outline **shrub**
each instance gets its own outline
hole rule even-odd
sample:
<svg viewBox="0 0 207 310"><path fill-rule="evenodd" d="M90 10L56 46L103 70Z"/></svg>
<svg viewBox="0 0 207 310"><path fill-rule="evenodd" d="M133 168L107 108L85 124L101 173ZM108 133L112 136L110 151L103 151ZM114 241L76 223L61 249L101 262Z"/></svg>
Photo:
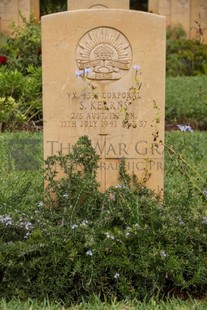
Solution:
<svg viewBox="0 0 207 310"><path fill-rule="evenodd" d="M167 33L167 51L166 70L167 76L186 76L205 75L207 72L207 48L206 44L202 43L201 40L191 40L185 39L184 32L182 32L180 28L176 28Z"/></svg>
<svg viewBox="0 0 207 310"><path fill-rule="evenodd" d="M15 99L11 97L0 97L0 131L2 131L6 128L4 127L7 126L7 128L14 129L14 128L17 123L21 123L25 121L25 116L24 116L19 109L19 106L17 102L15 102Z"/></svg>
<svg viewBox="0 0 207 310"><path fill-rule="evenodd" d="M4 38L4 43L0 47L0 54L7 57L6 67L12 70L17 70L23 73L23 74L27 74L27 69L30 64L36 67L41 65L41 33L40 24L35 21L32 17L27 21L24 17L20 15L22 20L23 26L16 26L14 23L12 26L12 38Z"/></svg>
<svg viewBox="0 0 207 310"><path fill-rule="evenodd" d="M146 299L156 294L168 294L174 287L191 292L198 290L206 290L207 269L206 256L207 249L206 242L206 201L188 184L188 190L182 190L182 201L168 199L164 203L149 190L125 173L124 162L120 165L120 184L110 188L104 193L100 193L95 178L98 158L87 137L81 137L75 146L71 155L65 157L61 155L49 158L47 162L47 172L48 192L56 195L55 201L50 194L46 203L48 208L44 208L42 203L35 209L34 207L18 213L12 209L5 208L0 218L1 237L0 242L1 249L0 262L0 296L7 298L16 297L23 298L34 297L42 300L46 296L57 301L61 300L68 304L90 299L94 294L105 300L118 299ZM57 180L55 170L58 164L66 173L65 177Z"/></svg>
<svg viewBox="0 0 207 310"><path fill-rule="evenodd" d="M5 115L1 117L0 121L4 123L3 129L11 130L23 123L21 122L28 123L32 122L34 123L41 124L42 120L42 90L41 67L36 68L30 65L27 70L27 75L25 76L20 72L16 70L9 70L6 68L0 69L0 77L1 81L0 88L0 98L2 98L1 104L2 108L2 113L7 111L5 118ZM7 104L12 101L8 98L13 98L15 105Z"/></svg>

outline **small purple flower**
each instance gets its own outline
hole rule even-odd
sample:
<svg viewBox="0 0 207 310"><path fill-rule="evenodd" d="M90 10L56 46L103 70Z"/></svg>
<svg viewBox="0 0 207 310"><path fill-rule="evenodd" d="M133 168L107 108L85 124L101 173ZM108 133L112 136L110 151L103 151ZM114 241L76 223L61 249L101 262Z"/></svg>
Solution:
<svg viewBox="0 0 207 310"><path fill-rule="evenodd" d="M12 225L12 218L10 216L4 215L2 216L0 216L0 222L6 225L6 226L11 225Z"/></svg>
<svg viewBox="0 0 207 310"><path fill-rule="evenodd" d="M75 71L76 77L79 77L84 75L84 71L82 70L77 70L79 71Z"/></svg>
<svg viewBox="0 0 207 310"><path fill-rule="evenodd" d="M193 128L192 130L191 126L187 125L177 125L178 128L183 132L190 131L188 132L193 132Z"/></svg>
<svg viewBox="0 0 207 310"><path fill-rule="evenodd" d="M137 64L135 64L134 66L133 64L133 69L138 70L142 69L141 68L141 66Z"/></svg>
<svg viewBox="0 0 207 310"><path fill-rule="evenodd" d="M90 68L85 68L85 74L91 73L92 71L92 69Z"/></svg>

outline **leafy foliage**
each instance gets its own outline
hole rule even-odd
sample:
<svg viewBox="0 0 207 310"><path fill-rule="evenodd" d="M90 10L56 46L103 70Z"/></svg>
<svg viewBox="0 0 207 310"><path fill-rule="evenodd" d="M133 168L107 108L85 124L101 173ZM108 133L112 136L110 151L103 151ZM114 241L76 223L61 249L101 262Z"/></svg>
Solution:
<svg viewBox="0 0 207 310"><path fill-rule="evenodd" d="M15 101L12 97L0 97L0 131L4 130L3 129L3 126L8 123L11 128L13 129L16 123L19 122L23 122L25 119L24 115L20 112L18 104Z"/></svg>
<svg viewBox="0 0 207 310"><path fill-rule="evenodd" d="M6 106L10 99L7 98L12 98L16 103L15 107L18 107L18 114L14 122L14 118L8 117L3 119L3 124L1 128L3 130L12 130L19 126L23 122L25 125L32 122L33 125L42 123L42 87L41 64L41 35L40 24L38 23L32 18L28 21L21 15L23 25L20 27L13 24L12 29L12 37L8 38L4 37L0 49L0 55L7 61L0 63L0 97L4 99L2 103L3 107L2 106L3 111L7 110L10 115L14 115L17 110L13 105Z"/></svg>
<svg viewBox="0 0 207 310"><path fill-rule="evenodd" d="M14 129L24 122L24 123L28 123L32 121L33 123L37 123L41 122L42 118L42 96L41 73L41 67L34 68L32 65L28 67L26 76L20 72L16 70L9 70L6 68L0 69L0 76L1 82L0 87L1 109L1 114L0 121L4 124L2 129L12 130ZM13 101L13 104L10 102Z"/></svg>
<svg viewBox="0 0 207 310"><path fill-rule="evenodd" d="M41 33L40 24L38 23L31 17L28 22L24 17L20 15L23 24L22 26L18 26L14 24L12 26L12 37L4 40L4 44L0 48L0 54L7 56L7 62L6 67L12 70L17 70L23 73L24 75L27 74L27 70L29 65L37 66L41 66Z"/></svg>
<svg viewBox="0 0 207 310"><path fill-rule="evenodd" d="M170 32L168 32L167 39L167 51L166 70L167 76L188 76L205 75L207 72L207 48L206 44L202 43L201 40L191 40L185 39L185 35L183 30L179 28L175 28Z"/></svg>
<svg viewBox="0 0 207 310"><path fill-rule="evenodd" d="M90 300L91 296L97 295L102 300L127 300L135 298L141 300L157 295L167 294L175 287L192 293L198 290L204 293L206 289L207 270L206 259L206 200L200 196L183 175L185 187L173 194L173 185L171 184L172 195L167 194L164 203L149 190L126 174L123 163L120 167L120 184L110 188L104 193L99 192L97 183L95 179L98 157L95 153L90 141L87 137L81 137L75 146L70 156L56 156L48 159L46 177L48 184L48 195L44 205L42 201L37 207L28 208L21 212L14 212L14 208L4 207L0 219L1 236L0 241L1 250L0 263L0 296L10 299L15 296L21 298L37 298L41 300L46 296L57 301L62 301L66 304ZM56 170L61 168L65 174L62 178L57 179ZM169 166L167 173L171 175L176 168ZM26 194L27 189L21 195L22 200Z"/></svg>
<svg viewBox="0 0 207 310"><path fill-rule="evenodd" d="M67 0L41 0L40 5L40 9L41 15L45 15L53 13L58 12L66 11L67 9Z"/></svg>

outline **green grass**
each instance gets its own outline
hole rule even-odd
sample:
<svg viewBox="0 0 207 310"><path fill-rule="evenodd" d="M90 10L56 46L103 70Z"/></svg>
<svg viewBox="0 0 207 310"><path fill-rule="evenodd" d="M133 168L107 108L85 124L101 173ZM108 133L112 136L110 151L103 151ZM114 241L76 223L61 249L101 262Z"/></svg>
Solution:
<svg viewBox="0 0 207 310"><path fill-rule="evenodd" d="M195 77L168 77L166 80L166 121L172 123L180 123L191 124L195 128L207 129L207 104L203 103L199 94L200 89L206 94L207 76L197 76Z"/></svg>
<svg viewBox="0 0 207 310"><path fill-rule="evenodd" d="M8 209L8 207L13 208L20 208L22 209L37 205L38 202L43 199L43 168L42 135L41 133L36 134L25 132L19 133L5 133L0 135L0 172L1 170L0 179L0 202L1 212ZM23 148L28 148L27 141L35 142L34 146L30 146L30 154L32 159L24 157L24 152ZM21 140L25 141L25 146L22 147ZM37 163L39 169L34 169ZM20 158L20 163L18 162L18 158ZM23 167L21 171L21 163ZM18 166L16 170L16 165ZM24 170L28 169L32 170Z"/></svg>
<svg viewBox="0 0 207 310"><path fill-rule="evenodd" d="M88 303L83 302L80 304L69 307L65 307L57 303L52 303L46 299L41 303L35 300L30 300L23 302L15 299L7 303L4 299L0 301L0 309L3 310L49 310L136 310L188 310L192 309L197 310L202 310L207 308L207 301L203 300L203 301L189 299L188 301L184 301L180 299L174 299L165 301L161 301L157 302L157 301L153 299L146 303L144 302L133 301L127 302L116 302L116 300L112 301L111 304L101 302L98 297L94 297L94 300Z"/></svg>
<svg viewBox="0 0 207 310"><path fill-rule="evenodd" d="M191 176L194 181L193 185L198 185L202 190L203 184L207 178L207 164L206 166L207 158L207 131L199 132L185 132L175 131L173 132L166 132L166 144L171 147L176 151L177 155L173 156L174 160L171 160L167 152L165 152L165 196L175 201L176 198L180 199L179 194L184 191L185 187L187 191L187 188L185 177L185 169ZM183 167L183 174L178 170L177 166L182 165L181 160L179 160L178 156L182 156L183 161L187 161L187 167L184 169Z"/></svg>

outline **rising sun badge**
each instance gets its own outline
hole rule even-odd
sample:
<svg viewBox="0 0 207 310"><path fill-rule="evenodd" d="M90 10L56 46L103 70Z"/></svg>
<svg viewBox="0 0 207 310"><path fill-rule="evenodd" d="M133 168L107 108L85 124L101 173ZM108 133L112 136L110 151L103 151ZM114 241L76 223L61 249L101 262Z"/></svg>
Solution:
<svg viewBox="0 0 207 310"><path fill-rule="evenodd" d="M131 48L130 44L128 40L122 33L117 30L113 28L105 27L99 27L91 30L82 36L78 44L76 50L76 60L79 70L83 70L87 68L91 69L89 75L88 73L87 78L92 80L107 81L119 80L129 69L131 64L132 54Z"/></svg>

